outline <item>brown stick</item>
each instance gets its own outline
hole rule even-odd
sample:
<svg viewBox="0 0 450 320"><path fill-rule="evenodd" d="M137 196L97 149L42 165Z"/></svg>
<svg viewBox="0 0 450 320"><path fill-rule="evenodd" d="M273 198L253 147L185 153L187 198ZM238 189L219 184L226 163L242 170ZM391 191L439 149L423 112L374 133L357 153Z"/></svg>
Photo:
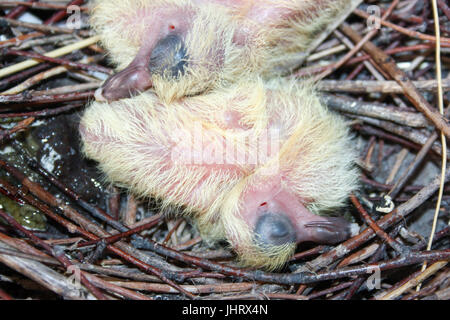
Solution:
<svg viewBox="0 0 450 320"><path fill-rule="evenodd" d="M395 210L378 221L378 225L383 229L385 229L404 219L405 217L422 204L437 191L440 185L440 174L428 185L422 189L408 201L397 207ZM375 233L371 228L367 228L358 235L341 244L332 250L322 255L307 264L308 266L314 270L318 270L327 266L334 261L345 256L349 253L374 237ZM450 180L450 174L447 170L446 181Z"/></svg>
<svg viewBox="0 0 450 320"><path fill-rule="evenodd" d="M409 36L413 38L416 38L422 40L426 40L436 42L436 37L428 35L401 27L387 21L380 19L380 23L385 26L404 34ZM357 15L366 19L369 18L369 14L361 10L355 8L354 13ZM450 38L441 37L441 41L443 45L444 46L449 47L450 45Z"/></svg>
<svg viewBox="0 0 450 320"><path fill-rule="evenodd" d="M366 80L362 81L358 80L354 81L344 80L322 80L318 85L318 89L322 91L335 92L362 93L372 93L376 92L385 93L403 93L404 91L402 87L395 81L378 81ZM417 90L435 92L438 88L438 84L436 80L422 80L418 81L412 81ZM446 91L450 90L450 79L443 79L442 84L443 90Z"/></svg>
<svg viewBox="0 0 450 320"><path fill-rule="evenodd" d="M374 61L395 80L403 89L405 94L417 109L430 119L436 127L440 130L449 138L450 136L450 127L447 123L447 121L438 111L433 108L417 89L412 82L404 72L398 68L394 60L371 42L366 42L363 47L364 51L370 54ZM350 26L344 23L340 28L345 34L355 42L359 42L362 39L358 33L353 30Z"/></svg>

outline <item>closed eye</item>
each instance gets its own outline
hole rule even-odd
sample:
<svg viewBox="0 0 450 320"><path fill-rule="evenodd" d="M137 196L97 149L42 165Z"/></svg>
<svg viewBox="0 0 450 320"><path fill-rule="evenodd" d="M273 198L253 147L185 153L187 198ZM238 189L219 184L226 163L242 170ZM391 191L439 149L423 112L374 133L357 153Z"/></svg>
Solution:
<svg viewBox="0 0 450 320"><path fill-rule="evenodd" d="M188 57L184 43L180 36L175 34L170 34L164 38L159 40L152 52L149 63L149 68L151 73L166 77L177 78L180 76L184 75Z"/></svg>

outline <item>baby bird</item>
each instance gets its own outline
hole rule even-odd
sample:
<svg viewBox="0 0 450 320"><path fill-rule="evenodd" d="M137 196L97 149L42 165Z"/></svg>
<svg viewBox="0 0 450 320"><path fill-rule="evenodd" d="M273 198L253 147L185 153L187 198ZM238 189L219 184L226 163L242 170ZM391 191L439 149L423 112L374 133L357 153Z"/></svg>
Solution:
<svg viewBox="0 0 450 320"><path fill-rule="evenodd" d="M225 88L167 104L150 90L134 97L109 103L93 102L84 113L80 125L84 154L99 162L100 167L110 180L129 188L137 195L160 199L163 207L175 207L192 218L204 238L208 240L226 239L236 252L243 265L273 270L283 266L293 254L297 243L308 241L331 244L345 240L356 231L356 226L338 215L349 194L357 188L357 171L354 165L356 156L347 127L339 116L328 111L321 103L309 84L283 79L266 81L244 79Z"/></svg>
<svg viewBox="0 0 450 320"><path fill-rule="evenodd" d="M322 31L340 14L346 11L356 0L128 0L93 0L91 24L101 37L103 44L110 54L110 58L120 72L108 79L97 93L97 99L111 101L118 100L153 88L159 98L167 103L186 96L198 95L217 88L226 87L240 79L246 78L250 75L259 75L267 79L281 74L285 74L298 66L299 56Z"/></svg>

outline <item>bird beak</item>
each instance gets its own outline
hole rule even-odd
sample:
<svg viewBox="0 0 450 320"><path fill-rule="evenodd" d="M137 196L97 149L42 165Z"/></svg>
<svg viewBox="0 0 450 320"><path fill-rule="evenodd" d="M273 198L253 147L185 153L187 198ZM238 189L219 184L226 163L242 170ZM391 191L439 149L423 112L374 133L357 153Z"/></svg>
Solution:
<svg viewBox="0 0 450 320"><path fill-rule="evenodd" d="M265 212L259 212L254 232L263 243L274 245L280 245L290 242L296 242L298 243L311 241L316 243L327 244L333 244L341 242L358 233L358 225L349 222L345 219L341 217L335 217L319 216L312 213L300 202L295 203L287 201L288 199L279 197L268 202L267 208L260 207L259 210L265 210ZM280 200L286 200L281 202Z"/></svg>
<svg viewBox="0 0 450 320"><path fill-rule="evenodd" d="M302 234L309 236L306 240L312 241L317 243L328 244L335 244L346 240L351 237L355 236L359 231L359 226L355 223L350 223L345 219L341 217L321 217L317 218L314 218L310 221L303 224Z"/></svg>
<svg viewBox="0 0 450 320"><path fill-rule="evenodd" d="M151 74L146 63L141 62L143 59L136 58L130 65L123 70L107 79L101 88L96 91L95 95L96 101L107 102L115 101L117 100L130 97L134 95L147 90L153 86Z"/></svg>

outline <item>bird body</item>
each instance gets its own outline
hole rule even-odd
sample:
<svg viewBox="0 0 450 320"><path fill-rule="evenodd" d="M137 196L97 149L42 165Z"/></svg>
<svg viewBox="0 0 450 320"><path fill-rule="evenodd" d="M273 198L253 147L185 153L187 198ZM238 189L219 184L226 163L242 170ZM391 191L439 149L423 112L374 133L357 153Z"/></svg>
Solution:
<svg viewBox="0 0 450 320"><path fill-rule="evenodd" d="M298 54L307 49L318 33L355 0L125 0L95 0L92 9L92 23L119 72L107 80L83 115L80 127L84 153L98 162L108 180L120 184L143 197L153 197L161 200L161 208L176 207L195 222L204 238L211 240L225 239L237 253L243 265L275 269L287 262L298 242L337 243L354 234L355 226L340 216L337 210L343 206L350 192L357 188L357 171L354 166L356 156L347 127L340 117L328 111L321 103L310 82L285 79L278 76L292 70L298 63Z"/></svg>
<svg viewBox="0 0 450 320"><path fill-rule="evenodd" d="M134 97L109 103L95 102L89 106L82 118L80 129L85 155L97 161L110 180L128 187L136 194L147 197L151 196L162 200L162 207L175 206L193 218L203 236L208 239L227 239L245 265L273 269L282 266L291 255L297 242L312 241L323 243L336 243L352 235L351 224L341 217L328 217L345 203L349 193L357 188L357 171L353 165L356 155L344 120L324 108L309 82L299 83L295 80L279 79L264 82L258 79L247 79L220 90L166 104L154 92L146 92Z"/></svg>
<svg viewBox="0 0 450 320"><path fill-rule="evenodd" d="M103 100L114 101L153 88L160 99L169 102L188 96L202 94L211 90L219 90L241 79L251 76L259 76L268 79L290 72L299 64L299 53L304 52L315 38L342 12L346 12L355 0L176 0L97 0L93 2L91 23L94 29L99 33L112 61L120 72L107 81L97 96Z"/></svg>

